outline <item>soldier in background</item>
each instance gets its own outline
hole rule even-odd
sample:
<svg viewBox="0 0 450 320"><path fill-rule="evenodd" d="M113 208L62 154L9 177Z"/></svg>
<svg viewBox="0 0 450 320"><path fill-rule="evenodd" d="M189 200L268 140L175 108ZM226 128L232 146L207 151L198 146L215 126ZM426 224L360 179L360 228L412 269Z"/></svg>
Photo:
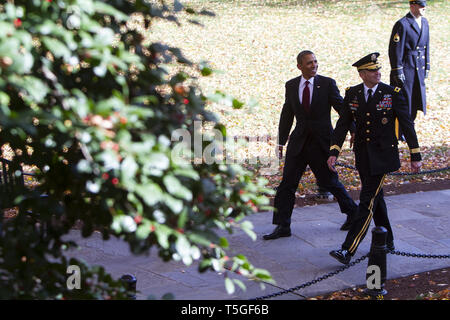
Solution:
<svg viewBox="0 0 450 320"><path fill-rule="evenodd" d="M407 15L396 22L393 28L389 43L389 56L391 68L390 81L390 85L402 88L406 96L409 109L409 113L413 121L416 119L418 109L426 114L426 95L425 80L428 76L430 68L429 33L429 27L427 19L423 16L426 9L426 1L420 1L410 0L410 11ZM398 121L396 121L396 132L397 136L400 140L404 140L398 126Z"/></svg>

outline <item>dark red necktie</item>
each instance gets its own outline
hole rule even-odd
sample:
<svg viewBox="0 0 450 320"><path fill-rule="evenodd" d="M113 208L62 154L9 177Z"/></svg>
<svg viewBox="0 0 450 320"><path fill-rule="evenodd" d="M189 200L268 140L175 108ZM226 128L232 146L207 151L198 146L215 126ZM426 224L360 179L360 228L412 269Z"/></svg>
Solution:
<svg viewBox="0 0 450 320"><path fill-rule="evenodd" d="M310 96L309 85L309 81L307 81L306 80L305 85L303 92L302 99L302 104L306 112L309 113L310 111Z"/></svg>

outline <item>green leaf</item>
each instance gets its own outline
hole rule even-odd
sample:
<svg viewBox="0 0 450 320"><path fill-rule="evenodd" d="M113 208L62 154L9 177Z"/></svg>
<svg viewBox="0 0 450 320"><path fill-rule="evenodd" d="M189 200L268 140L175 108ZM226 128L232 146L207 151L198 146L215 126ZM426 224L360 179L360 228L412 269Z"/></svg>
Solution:
<svg viewBox="0 0 450 320"><path fill-rule="evenodd" d="M188 219L188 210L185 208L180 214L179 216L177 226L178 224L178 228L184 228L186 223Z"/></svg>
<svg viewBox="0 0 450 320"><path fill-rule="evenodd" d="M270 274L267 270L258 268L255 268L253 271L254 275L260 279L265 280L272 280L272 278Z"/></svg>
<svg viewBox="0 0 450 320"><path fill-rule="evenodd" d="M136 234L136 237L141 240L145 240L149 235L151 231L151 224L148 220L144 220L138 227L135 234Z"/></svg>
<svg viewBox="0 0 450 320"><path fill-rule="evenodd" d="M8 95L5 93L0 91L0 107L3 113L7 116L11 115L10 114L10 110L8 106L10 99L9 95Z"/></svg>
<svg viewBox="0 0 450 320"><path fill-rule="evenodd" d="M254 241L255 241L257 237L255 233L252 229L253 229L253 224L249 221L245 221L241 223L240 226L245 233L250 236L250 238Z"/></svg>
<svg viewBox="0 0 450 320"><path fill-rule="evenodd" d="M37 103L43 102L44 98L49 91L49 89L44 82L39 79L32 76L25 76L19 77L14 75L10 77L11 82L17 86L24 89L28 97L33 101Z"/></svg>
<svg viewBox="0 0 450 320"><path fill-rule="evenodd" d="M163 199L164 199L162 190L159 185L149 182L149 183L137 185L135 186L135 190L136 194L140 196L148 206L153 206L157 203Z"/></svg>
<svg viewBox="0 0 450 320"><path fill-rule="evenodd" d="M163 201L175 214L180 213L183 208L183 202L180 200L174 198L168 194L164 194L163 197Z"/></svg>
<svg viewBox="0 0 450 320"><path fill-rule="evenodd" d="M233 294L235 291L235 287L233 282L230 278L226 277L228 278L225 278L225 287L228 294Z"/></svg>
<svg viewBox="0 0 450 320"><path fill-rule="evenodd" d="M159 244L162 248L167 249L169 248L169 236L172 232L172 230L168 227L164 225L158 225L155 229L155 233Z"/></svg>
<svg viewBox="0 0 450 320"><path fill-rule="evenodd" d="M0 30L2 30L1 35L0 33L0 38L1 38L3 42L5 37L6 39L6 35L13 34L15 30L15 29L12 23L8 23L3 21L0 21Z"/></svg>
<svg viewBox="0 0 450 320"><path fill-rule="evenodd" d="M199 272L204 272L210 268L211 266L211 260L209 259L202 259L204 260L200 261L199 266L198 268Z"/></svg>
<svg viewBox="0 0 450 320"><path fill-rule="evenodd" d="M103 2L95 1L93 3L95 11L99 12L100 13L113 16L117 21L127 21L129 17L127 15L111 6Z"/></svg>
<svg viewBox="0 0 450 320"><path fill-rule="evenodd" d="M64 43L54 38L53 38L45 36L41 38L43 43L44 43L48 50L52 52L55 57L64 59L64 61L68 62L70 57L71 57L71 52Z"/></svg>
<svg viewBox="0 0 450 320"><path fill-rule="evenodd" d="M245 285L241 280L237 279L233 279L233 282L236 284L244 291L246 290L246 286Z"/></svg>
<svg viewBox="0 0 450 320"><path fill-rule="evenodd" d="M185 200L190 201L192 200L192 192L181 184L181 182L175 177L171 175L165 175L163 179L164 184L168 191L168 192L177 197L181 198Z"/></svg>
<svg viewBox="0 0 450 320"><path fill-rule="evenodd" d="M228 248L229 244L227 239L223 237L221 237L219 241L219 245L223 248Z"/></svg>
<svg viewBox="0 0 450 320"><path fill-rule="evenodd" d="M206 232L198 231L196 231L189 234L188 237L191 242L196 243L205 247L209 247L210 245L213 241L211 234Z"/></svg>
<svg viewBox="0 0 450 320"><path fill-rule="evenodd" d="M199 180L200 176L198 172L191 168L179 168L174 170L174 175L179 176L183 176L191 179L196 181Z"/></svg>
<svg viewBox="0 0 450 320"><path fill-rule="evenodd" d="M244 104L245 103L238 101L240 100L234 99L232 99L232 107L235 109L241 109Z"/></svg>
<svg viewBox="0 0 450 320"><path fill-rule="evenodd" d="M125 185L133 192L136 181L135 183L135 176L138 169L138 166L134 158L130 156L127 156L122 162L120 165L121 169L121 182Z"/></svg>
<svg viewBox="0 0 450 320"><path fill-rule="evenodd" d="M158 172L168 168L170 164L169 158L163 153L152 153L148 158L145 164L144 165L144 169L146 173L159 175Z"/></svg>
<svg viewBox="0 0 450 320"><path fill-rule="evenodd" d="M182 258L184 263L188 265L192 263L192 259L190 257L190 249L191 247L185 236L181 235L179 235L176 241L175 247L177 252Z"/></svg>

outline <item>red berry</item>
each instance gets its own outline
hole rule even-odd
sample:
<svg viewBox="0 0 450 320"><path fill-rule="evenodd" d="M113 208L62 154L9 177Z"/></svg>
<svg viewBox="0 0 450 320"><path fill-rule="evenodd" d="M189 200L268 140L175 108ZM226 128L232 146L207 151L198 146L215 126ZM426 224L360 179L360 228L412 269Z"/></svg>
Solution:
<svg viewBox="0 0 450 320"><path fill-rule="evenodd" d="M17 18L14 20L14 25L16 28L21 26L22 24L22 23L21 19Z"/></svg>

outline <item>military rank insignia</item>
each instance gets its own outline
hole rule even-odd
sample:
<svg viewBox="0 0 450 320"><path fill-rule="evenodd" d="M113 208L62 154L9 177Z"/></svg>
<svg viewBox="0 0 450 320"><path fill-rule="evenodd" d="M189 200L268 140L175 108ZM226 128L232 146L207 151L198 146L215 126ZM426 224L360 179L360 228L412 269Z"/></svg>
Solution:
<svg viewBox="0 0 450 320"><path fill-rule="evenodd" d="M377 110L382 110L382 109L386 110L390 110L392 107L392 96L389 94L385 94L380 102L376 106Z"/></svg>
<svg viewBox="0 0 450 320"><path fill-rule="evenodd" d="M400 37L398 33L396 33L393 38L394 43L395 42L399 42L400 41Z"/></svg>
<svg viewBox="0 0 450 320"><path fill-rule="evenodd" d="M356 96L350 101L349 105L350 109L354 111L359 107L359 103L357 98Z"/></svg>
<svg viewBox="0 0 450 320"><path fill-rule="evenodd" d="M388 118L384 117L384 119L383 117L381 121L382 123L384 125L388 123Z"/></svg>

